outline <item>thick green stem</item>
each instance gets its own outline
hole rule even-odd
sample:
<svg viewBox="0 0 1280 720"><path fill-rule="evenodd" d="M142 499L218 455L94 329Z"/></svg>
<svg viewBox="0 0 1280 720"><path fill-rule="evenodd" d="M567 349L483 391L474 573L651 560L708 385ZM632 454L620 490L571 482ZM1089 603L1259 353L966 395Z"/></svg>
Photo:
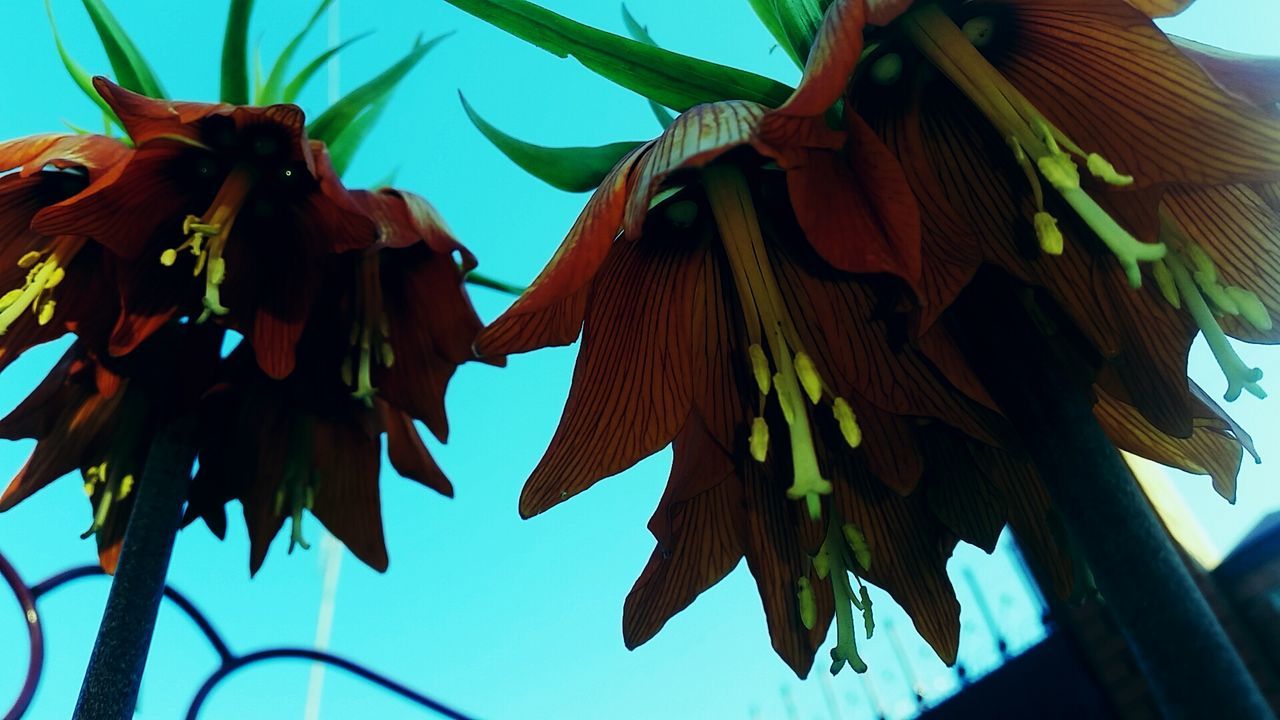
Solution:
<svg viewBox="0 0 1280 720"><path fill-rule="evenodd" d="M974 367L1019 434L1056 507L1081 548L1103 596L1125 636L1167 718L1274 718L1267 703L1201 592L1121 457L1094 417L1088 388L1071 381L1072 375L1019 306L1011 289L996 281L974 285L953 308L955 328Z"/></svg>
<svg viewBox="0 0 1280 720"><path fill-rule="evenodd" d="M148 454L144 473L135 492L136 496L104 614L73 717L77 720L128 720L132 718L156 620L195 453L194 421L187 419L171 423L157 435Z"/></svg>

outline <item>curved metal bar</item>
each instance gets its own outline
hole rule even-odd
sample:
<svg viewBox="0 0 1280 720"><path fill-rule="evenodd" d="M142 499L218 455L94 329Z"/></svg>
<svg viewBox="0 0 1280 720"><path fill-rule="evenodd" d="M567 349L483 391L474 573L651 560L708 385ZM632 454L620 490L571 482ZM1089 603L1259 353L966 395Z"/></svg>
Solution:
<svg viewBox="0 0 1280 720"><path fill-rule="evenodd" d="M43 666L44 642L41 623L35 604L37 596L23 581L15 569L1 553L0 555L0 573L12 591L24 613L29 635L29 657L27 673L18 697L4 716L5 720L16 720L26 712L33 698L42 673Z"/></svg>
<svg viewBox="0 0 1280 720"><path fill-rule="evenodd" d="M164 589L164 596L174 603L197 627L209 642L224 664L234 656L221 636L202 612L196 607L192 601L179 591L167 585ZM70 582L88 577L106 576L99 565L83 565L56 574L32 587L31 593L35 599Z"/></svg>
<svg viewBox="0 0 1280 720"><path fill-rule="evenodd" d="M250 653L230 660L213 673L199 689L190 706L186 716L187 720L196 720L201 708L214 688L231 674L252 664L278 659L298 659L320 662L342 669L452 720L474 720L474 718L448 707L397 682L344 658L324 652L300 648L277 648Z"/></svg>
<svg viewBox="0 0 1280 720"><path fill-rule="evenodd" d="M190 599L180 592L166 585L163 595L176 605L197 627L220 657L220 665L200 688L189 707L187 719L194 720L213 689L227 677L239 670L253 664L278 659L297 659L323 663L346 671L451 720L475 720L468 716L389 678L342 657L325 652L301 648L273 648L238 656L231 651L219 632ZM83 565L60 572L32 586L27 586L7 559L0 552L0 573L14 593L26 615L30 637L31 657L27 676L18 699L3 720L18 720L29 707L42 673L44 648L41 622L36 610L36 600L62 586L80 579L106 575L98 565Z"/></svg>

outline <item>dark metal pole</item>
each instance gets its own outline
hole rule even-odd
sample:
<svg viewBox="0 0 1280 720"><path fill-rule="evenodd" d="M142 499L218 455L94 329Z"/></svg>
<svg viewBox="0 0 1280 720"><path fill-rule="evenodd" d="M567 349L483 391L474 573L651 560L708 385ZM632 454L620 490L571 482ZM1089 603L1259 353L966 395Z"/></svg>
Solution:
<svg viewBox="0 0 1280 720"><path fill-rule="evenodd" d="M1064 520L1085 555L1103 597L1121 627L1166 718L1275 718L1270 709L1124 462L1094 417L1088 387L1074 379L1080 375L1065 367L1017 301L1014 292L997 282L971 289L954 308L954 326L979 375L1014 426Z"/></svg>
<svg viewBox="0 0 1280 720"><path fill-rule="evenodd" d="M193 420L183 419L172 423L160 431L151 446L125 535L117 569L109 594L104 614L73 717L77 720L128 720L132 718L160 603L164 593L165 580L195 454Z"/></svg>

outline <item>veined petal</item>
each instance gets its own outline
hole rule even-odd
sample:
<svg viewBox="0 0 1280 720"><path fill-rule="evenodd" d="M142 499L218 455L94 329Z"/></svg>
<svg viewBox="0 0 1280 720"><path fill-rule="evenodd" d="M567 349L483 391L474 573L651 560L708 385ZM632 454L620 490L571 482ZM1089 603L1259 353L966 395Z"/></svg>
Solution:
<svg viewBox="0 0 1280 720"><path fill-rule="evenodd" d="M583 341L563 416L548 449L523 489L520 504L521 516L530 517L591 486L600 479L619 472L670 443L685 422L691 408L692 360L697 349L689 327L697 276L706 252L685 247L664 247L623 240L615 244L594 285L583 334Z"/></svg>
<svg viewBox="0 0 1280 720"><path fill-rule="evenodd" d="M657 512L665 515L662 521L669 529L666 539L661 539L625 601L623 615L623 635L626 646L632 650L655 636L670 618L691 604L699 594L719 582L736 566L744 555L738 529L742 521L742 490L737 478L730 477L699 494L669 506L661 503Z"/></svg>
<svg viewBox="0 0 1280 720"><path fill-rule="evenodd" d="M1274 106L1280 99L1280 57L1268 56L1259 56L1233 52L1183 38L1171 36L1170 39L1182 53L1192 59L1223 87L1241 97L1250 103L1265 108Z"/></svg>
<svg viewBox="0 0 1280 720"><path fill-rule="evenodd" d="M1190 6L1195 0L1126 0L1128 4L1152 18L1159 18L1168 17L1179 14Z"/></svg>
<svg viewBox="0 0 1280 720"><path fill-rule="evenodd" d="M386 433L386 449L393 468L403 477L410 479L434 490L447 497L454 497L454 492L452 485L432 457L414 426L413 421L408 415L392 408L386 402L378 402L379 408Z"/></svg>
<svg viewBox="0 0 1280 720"><path fill-rule="evenodd" d="M988 477L999 493L1007 513L1008 522L1019 544L1050 581L1059 599L1068 599L1072 594L1076 573L1071 554L1060 531L1061 521L1055 517L1051 501L1047 490L1027 459L1001 449L977 442L969 442L968 447L978 466Z"/></svg>
<svg viewBox="0 0 1280 720"><path fill-rule="evenodd" d="M995 442L991 429L996 414L981 407L948 384L930 364L909 345L897 346L890 341L889 315L878 304L870 289L859 282L821 270L821 261L806 254L801 246L786 247L781 235L770 244L770 255L786 305L793 309L792 318L802 343L835 393L847 397L856 394L892 414L938 418L976 438Z"/></svg>
<svg viewBox="0 0 1280 720"><path fill-rule="evenodd" d="M1007 512L1003 496L975 461L968 449L968 443L964 437L954 431L935 425L921 429L921 447L925 453L926 476L923 485L929 508L946 526L962 540L992 553L1006 522Z"/></svg>
<svg viewBox="0 0 1280 720"><path fill-rule="evenodd" d="M863 31L867 20L868 0L834 0L829 6L809 52L801 82L789 99L774 112L784 115L811 116L823 114L843 94L863 49ZM874 5L877 15L872 21L882 24L896 14L893 8L880 1Z"/></svg>
<svg viewBox="0 0 1280 720"><path fill-rule="evenodd" d="M1238 286L1255 294L1278 325L1268 330L1261 330L1231 317L1223 317L1222 326L1231 335L1248 342L1280 343L1280 214L1252 189L1246 185L1209 187L1177 187L1170 189L1165 198L1165 208L1189 238L1197 243L1213 261L1223 285Z"/></svg>
<svg viewBox="0 0 1280 720"><path fill-rule="evenodd" d="M448 427L444 404L445 389L457 366L472 357L472 344L482 325L464 289L462 276L451 255L436 253L423 244L398 250L384 249L380 255L384 306L390 329L388 341L393 349L395 361L379 380L383 398L425 422L441 441L447 439Z"/></svg>
<svg viewBox="0 0 1280 720"><path fill-rule="evenodd" d="M774 650L800 678L806 677L811 669L816 651L825 639L835 609L830 583L817 578L809 556L798 542L802 523L813 525L821 532L821 525L811 520L801 506L785 496L785 481L779 482L782 472L770 472L766 467L778 465L771 457L768 466L748 461L743 470L745 520L740 531L748 567L756 582L765 613ZM804 626L796 592L797 581L803 577L809 580L815 597L816 621L811 629ZM775 448L774 456L785 455L785 448ZM786 445L786 437L778 437L778 445Z"/></svg>
<svg viewBox="0 0 1280 720"><path fill-rule="evenodd" d="M650 145L646 144L634 150L622 159L592 196L553 258L520 298L486 329L480 335L475 344L476 352L482 356L511 354L548 346L567 345L576 339L582 326L589 286L606 257L622 225L627 190L632 170Z"/></svg>
<svg viewBox="0 0 1280 720"><path fill-rule="evenodd" d="M131 153L127 160L111 166L90 183L83 191L38 213L31 224L33 228L46 236L75 235L92 237L115 254L128 259L136 258L163 222L179 217L186 208L186 198L172 187L171 171L174 160L185 146L173 141L156 141Z"/></svg>
<svg viewBox="0 0 1280 720"><path fill-rule="evenodd" d="M366 434L358 424L341 420L316 420L312 460L316 475L313 514L365 564L380 572L385 572L388 566L379 496L379 439Z"/></svg>
<svg viewBox="0 0 1280 720"><path fill-rule="evenodd" d="M897 160L864 121L854 113L848 113L846 126L849 132L848 149L845 155L821 151L808 151L802 165L787 169L787 181L792 207L809 243L832 267L849 272L893 274L917 289L921 273L921 229L917 201Z"/></svg>
<svg viewBox="0 0 1280 720"><path fill-rule="evenodd" d="M955 537L929 512L923 492L901 497L881 485L869 472L856 453L837 451L825 455L833 480L832 505L845 521L856 524L865 536L872 559L864 575L871 582L887 591L911 617L917 630L946 664L955 663L959 640L959 604L946 571L946 562L956 542ZM841 447L838 429L822 424L828 439L826 447Z"/></svg>
<svg viewBox="0 0 1280 720"><path fill-rule="evenodd" d="M85 168L91 176L123 160L131 151L129 147L112 138L96 135L44 134L0 142L0 172L21 168L21 175L29 176L49 166L65 169L75 167Z"/></svg>
<svg viewBox="0 0 1280 720"><path fill-rule="evenodd" d="M261 124L278 126L290 137L290 150L293 157L305 163L309 171L316 172L305 130L305 115L297 105L284 104L259 107L236 106L224 103L209 103L187 102L154 99L127 90L100 76L94 78L94 87L115 112L134 144L140 147L159 139L170 138L187 143L205 144L199 121L217 115L229 117L239 129Z"/></svg>
<svg viewBox="0 0 1280 720"><path fill-rule="evenodd" d="M1280 121L1224 92L1197 64L1183 55L1144 14L1116 0L1044 0L1015 6L1006 32L1012 33L1008 48L992 61L1041 112L1077 143L1101 154L1136 179L1135 187L1168 182L1215 184L1276 178L1280 170Z"/></svg>
<svg viewBox="0 0 1280 720"><path fill-rule="evenodd" d="M624 234L629 239L638 239L653 197L672 173L682 169L702 167L731 149L751 143L767 108L756 103L741 101L724 101L699 105L683 112L643 154L629 186L625 209Z"/></svg>
<svg viewBox="0 0 1280 720"><path fill-rule="evenodd" d="M1094 413L1103 428L1119 448L1162 464L1191 473L1211 476L1215 490L1228 501L1234 503L1236 494L1236 478L1240 467L1243 451L1241 443L1233 437L1206 427L1196 427L1188 438L1174 438L1162 432L1145 420L1135 408L1117 400L1102 392L1098 392L1098 401L1094 407Z"/></svg>

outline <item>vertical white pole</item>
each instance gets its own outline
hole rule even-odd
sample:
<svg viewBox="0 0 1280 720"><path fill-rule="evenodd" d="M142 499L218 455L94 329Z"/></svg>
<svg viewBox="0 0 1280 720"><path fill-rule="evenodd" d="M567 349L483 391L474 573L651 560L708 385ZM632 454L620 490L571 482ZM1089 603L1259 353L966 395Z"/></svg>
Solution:
<svg viewBox="0 0 1280 720"><path fill-rule="evenodd" d="M327 650L330 642L335 613L336 598L344 550L341 544L329 532L324 531L319 544L319 552L323 570L321 593L318 609L317 623L313 646L318 650ZM304 715L304 720L319 720L326 666L317 662L312 665L309 676ZM327 62L327 101L331 105L340 98L340 60L336 54ZM334 0L328 11L328 47L335 47L341 42L340 31L340 10L341 0Z"/></svg>

